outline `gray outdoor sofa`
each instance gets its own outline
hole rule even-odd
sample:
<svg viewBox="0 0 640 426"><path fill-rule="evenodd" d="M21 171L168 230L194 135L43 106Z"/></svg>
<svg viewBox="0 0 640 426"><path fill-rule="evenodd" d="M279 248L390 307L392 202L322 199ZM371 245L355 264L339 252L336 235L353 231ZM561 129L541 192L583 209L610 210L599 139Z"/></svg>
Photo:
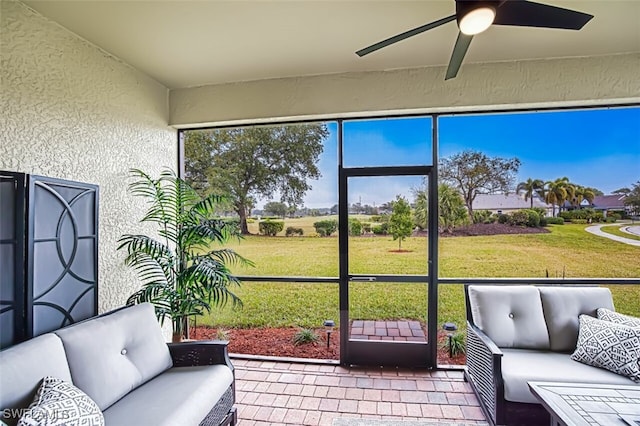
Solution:
<svg viewBox="0 0 640 426"><path fill-rule="evenodd" d="M236 423L234 370L227 353L226 342L213 341L166 344L151 304L141 304L115 311L35 338L0 352L0 420L12 425L17 422L16 414L22 409L28 407L45 376L53 376L73 384L91 398L101 409L106 425L227 425Z"/></svg>
<svg viewBox="0 0 640 426"><path fill-rule="evenodd" d="M527 382L532 381L635 385L632 380L622 375L574 361L570 357L576 346L579 328L579 314L587 314L595 317L597 308L613 309L612 297L609 288L577 286L494 286L470 285L465 287L467 311L467 366L465 377L476 393L487 418L491 423L500 425L521 424L541 425L550 423L549 416L530 391Z"/></svg>

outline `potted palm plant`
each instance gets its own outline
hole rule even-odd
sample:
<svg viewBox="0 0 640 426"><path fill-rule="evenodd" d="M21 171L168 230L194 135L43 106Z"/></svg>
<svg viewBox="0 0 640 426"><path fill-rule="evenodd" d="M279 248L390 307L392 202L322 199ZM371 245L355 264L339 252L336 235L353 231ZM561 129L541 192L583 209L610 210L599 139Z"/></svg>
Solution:
<svg viewBox="0 0 640 426"><path fill-rule="evenodd" d="M203 315L210 312L213 306L222 306L231 301L234 306L241 306L241 300L231 291L230 287L241 283L229 270L228 264L252 264L232 249L221 247L232 238L241 238L238 227L217 217L218 209L227 201L225 197L213 194L203 198L185 181L166 168L156 180L140 170L132 169L133 182L129 186L129 191L133 194L147 199L149 207L141 221L158 224L158 239L146 235L134 234L125 234L119 240L118 250L127 250L125 263L136 271L142 282L142 287L127 299L127 305L148 302L155 306L156 315L161 323L170 317L173 328L173 341L179 341L188 334L188 321L190 317Z"/></svg>

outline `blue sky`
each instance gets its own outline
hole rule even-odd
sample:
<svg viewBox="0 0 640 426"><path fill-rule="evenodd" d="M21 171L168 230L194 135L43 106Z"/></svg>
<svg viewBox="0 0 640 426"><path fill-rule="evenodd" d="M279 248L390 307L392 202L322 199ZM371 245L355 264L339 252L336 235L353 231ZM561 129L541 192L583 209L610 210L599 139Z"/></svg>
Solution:
<svg viewBox="0 0 640 426"><path fill-rule="evenodd" d="M600 109L545 112L444 116L439 118L439 149L441 158L469 149L480 151L490 156L516 157L522 160L516 183L530 178L548 180L566 176L574 183L597 188L607 193L622 187L629 187L640 179L640 108ZM344 157L345 166L379 166L431 164L431 117L347 121L343 130L345 148ZM328 122L330 133L319 161L319 166L323 176L320 180L310 182L313 188L305 198L305 206L313 208L330 207L337 202L337 122ZM348 201L379 205L394 198L397 193L412 198L410 189L420 185L420 178L358 178L350 181Z"/></svg>
<svg viewBox="0 0 640 426"><path fill-rule="evenodd" d="M530 177L546 180L567 176L571 182L585 186L595 187L607 193L640 180L640 108L619 109L545 112L510 114L442 117L439 122L440 138L440 156L445 157L465 149L479 150L491 156L516 157L522 161L517 180L522 181Z"/></svg>

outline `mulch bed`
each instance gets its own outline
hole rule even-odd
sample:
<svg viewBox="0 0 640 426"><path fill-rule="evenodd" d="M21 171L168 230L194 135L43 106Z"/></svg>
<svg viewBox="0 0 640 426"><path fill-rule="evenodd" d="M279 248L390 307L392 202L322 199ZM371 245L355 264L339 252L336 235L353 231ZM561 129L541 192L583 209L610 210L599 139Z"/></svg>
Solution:
<svg viewBox="0 0 640 426"><path fill-rule="evenodd" d="M229 340L229 353L285 357L339 360L340 354L339 339L339 333L337 329L331 336L329 348L327 348L326 334L323 329L314 330L320 337L319 342L297 345L293 345L293 337L299 328L287 327L289 328L261 328L239 329L227 329ZM450 359L446 345L447 340L445 332L439 330L438 337L439 342L438 353L438 364L448 364L465 365L466 357L461 355ZM217 329L199 326L190 328L190 338L198 340L216 339Z"/></svg>
<svg viewBox="0 0 640 426"><path fill-rule="evenodd" d="M455 229L452 234L442 233L441 236L474 236L487 235L510 234L530 234L551 233L548 229L541 227L526 227L506 225L507 224L492 223L494 224L475 224L462 227Z"/></svg>
<svg viewBox="0 0 640 426"><path fill-rule="evenodd" d="M479 236L491 235L520 234L530 234L551 233L548 229L541 227L532 228L532 227L513 226L505 224L495 223L490 224L474 224L456 228L451 232L440 232L438 236L443 237ZM419 231L412 234L415 236L425 236L429 233L425 231Z"/></svg>

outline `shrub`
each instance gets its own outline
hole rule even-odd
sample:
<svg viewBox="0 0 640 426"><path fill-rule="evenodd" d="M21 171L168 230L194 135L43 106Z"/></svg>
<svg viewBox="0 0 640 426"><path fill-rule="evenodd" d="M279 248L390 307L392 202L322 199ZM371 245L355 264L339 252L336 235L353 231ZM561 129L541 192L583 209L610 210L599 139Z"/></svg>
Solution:
<svg viewBox="0 0 640 426"><path fill-rule="evenodd" d="M465 333L455 333L451 338L451 348L449 345L449 339L444 340L441 347L449 352L450 349L452 357L464 354L466 353Z"/></svg>
<svg viewBox="0 0 640 426"><path fill-rule="evenodd" d="M356 218L350 218L349 221L349 235L354 236L358 236L362 235L363 229L362 223Z"/></svg>
<svg viewBox="0 0 640 426"><path fill-rule="evenodd" d="M527 209L523 210L524 213L525 211L528 216L527 223L525 224L529 227L539 227L540 225L541 219L540 214L536 211L532 209Z"/></svg>
<svg viewBox="0 0 640 426"><path fill-rule="evenodd" d="M298 345L317 342L320 339L316 332L310 329L303 328L296 333L293 338L293 344L297 346Z"/></svg>
<svg viewBox="0 0 640 426"><path fill-rule="evenodd" d="M324 220L320 221L314 223L313 225L315 229L317 234L323 237L329 236L335 232L336 232L339 223L335 220Z"/></svg>
<svg viewBox="0 0 640 426"><path fill-rule="evenodd" d="M549 224L563 225L565 221L562 217L549 217L545 219L548 225Z"/></svg>
<svg viewBox="0 0 640 426"><path fill-rule="evenodd" d="M510 219L508 215L504 214L498 214L497 219L498 223L502 224L506 224L510 222Z"/></svg>
<svg viewBox="0 0 640 426"><path fill-rule="evenodd" d="M544 227L548 225L548 218L544 216L543 216L539 218L539 225L540 227Z"/></svg>
<svg viewBox="0 0 640 426"><path fill-rule="evenodd" d="M572 221L570 220L576 218L573 212L571 211L564 211L558 213L558 217L561 217L565 222L568 221Z"/></svg>
<svg viewBox="0 0 640 426"><path fill-rule="evenodd" d="M221 221L228 225L229 225L235 228L235 229L239 229L240 227L240 219L236 217L232 217L230 218L221 218Z"/></svg>
<svg viewBox="0 0 640 426"><path fill-rule="evenodd" d="M269 236L276 236L277 233L281 232L284 228L284 221L267 220L259 222L259 232L264 235Z"/></svg>
<svg viewBox="0 0 640 426"><path fill-rule="evenodd" d="M611 217L613 218L617 221L622 219L622 215L619 213L609 213L607 217Z"/></svg>
<svg viewBox="0 0 640 426"><path fill-rule="evenodd" d="M377 235L387 235L388 233L388 225L387 223L383 223L383 224L372 227L372 232Z"/></svg>
<svg viewBox="0 0 640 426"><path fill-rule="evenodd" d="M607 223L614 223L616 222L616 218L614 217L609 217L609 216L604 219L604 221Z"/></svg>
<svg viewBox="0 0 640 426"><path fill-rule="evenodd" d="M571 219L571 223L576 224L587 224L588 222L588 220L586 219Z"/></svg>
<svg viewBox="0 0 640 426"><path fill-rule="evenodd" d="M304 232L302 228L290 227L292 226L288 227L287 228L285 234L288 237L295 235L303 236L304 234Z"/></svg>
<svg viewBox="0 0 640 426"><path fill-rule="evenodd" d="M474 224L481 223L487 223L486 221L492 216L491 211L487 210L474 210L472 220Z"/></svg>
<svg viewBox="0 0 640 426"><path fill-rule="evenodd" d="M362 227L364 232L371 232L372 228L372 227L371 223L362 223Z"/></svg>
<svg viewBox="0 0 640 426"><path fill-rule="evenodd" d="M371 219L373 222L382 223L387 223L389 220L389 215L375 215L371 217Z"/></svg>
<svg viewBox="0 0 640 426"><path fill-rule="evenodd" d="M571 221L575 219L582 219L587 220L588 223L593 222L600 222L604 221L604 216L602 212L593 210L592 208L584 208L568 211L560 212L559 215L561 217L566 221Z"/></svg>
<svg viewBox="0 0 640 426"><path fill-rule="evenodd" d="M486 224L490 224L495 223L498 219L498 215L496 214L492 214L482 223Z"/></svg>
<svg viewBox="0 0 640 426"><path fill-rule="evenodd" d="M509 224L517 226L528 226L529 216L529 215L526 210L520 210L512 212L508 215L509 217Z"/></svg>
<svg viewBox="0 0 640 426"><path fill-rule="evenodd" d="M529 210L532 210L538 213L538 214L541 218L546 216L547 212L547 211L545 208L541 207L534 207Z"/></svg>
<svg viewBox="0 0 640 426"><path fill-rule="evenodd" d="M219 328L216 330L215 339L217 340L221 340L228 341L230 337L230 335L229 331L223 328Z"/></svg>

